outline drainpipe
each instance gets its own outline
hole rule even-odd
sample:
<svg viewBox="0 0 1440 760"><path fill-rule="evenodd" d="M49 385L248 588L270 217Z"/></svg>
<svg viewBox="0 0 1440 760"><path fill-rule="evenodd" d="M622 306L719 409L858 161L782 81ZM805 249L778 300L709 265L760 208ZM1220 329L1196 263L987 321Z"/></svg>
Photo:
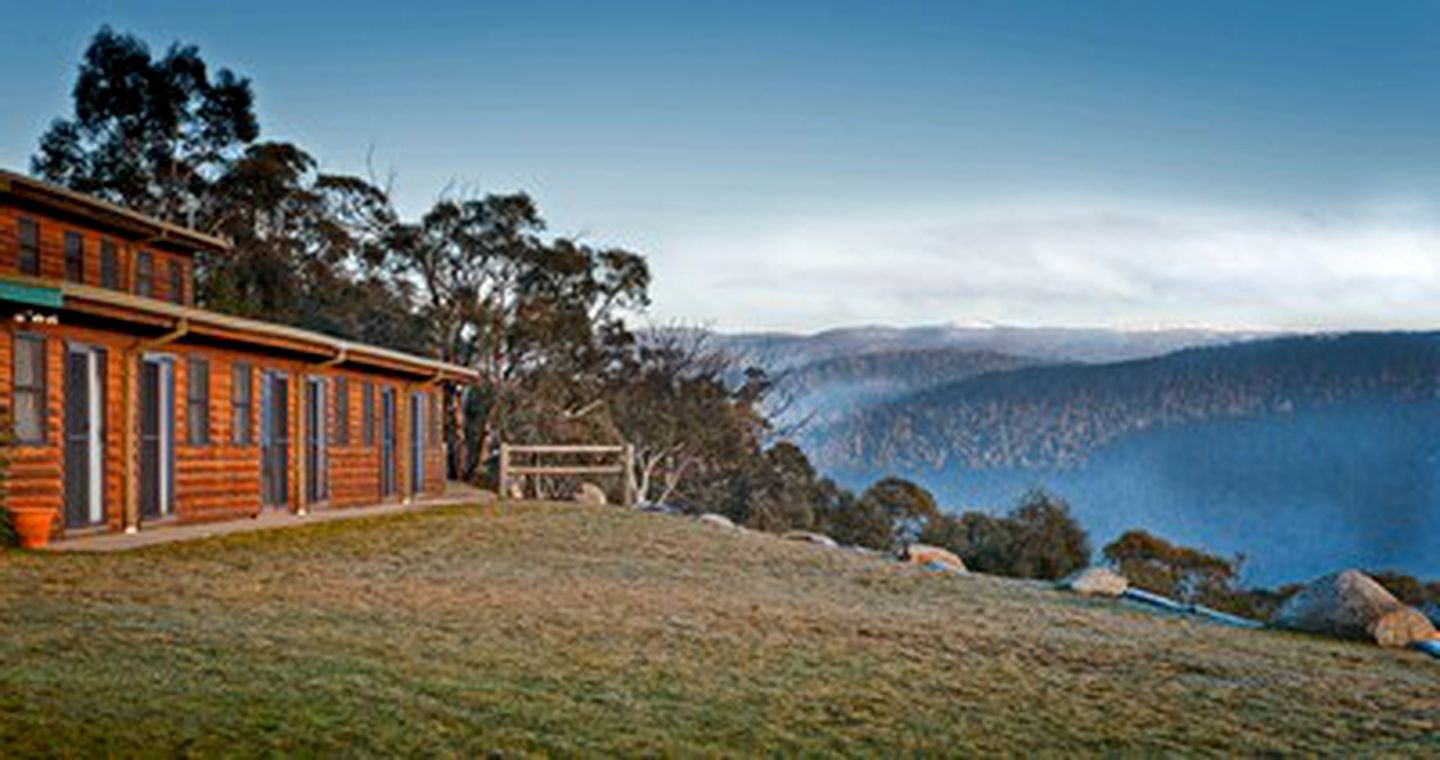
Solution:
<svg viewBox="0 0 1440 760"><path fill-rule="evenodd" d="M138 404L134 378L139 369L139 362L142 352L174 343L187 335L190 329L189 318L178 318L172 330L155 338L138 340L127 350L121 375L124 416L122 443L125 475L124 502L122 521L123 531L128 534L138 533L139 525L137 444L138 430L136 416Z"/></svg>
<svg viewBox="0 0 1440 760"><path fill-rule="evenodd" d="M319 363L316 367L323 369L333 367L346 361L348 357L348 346L341 345L336 356Z"/></svg>

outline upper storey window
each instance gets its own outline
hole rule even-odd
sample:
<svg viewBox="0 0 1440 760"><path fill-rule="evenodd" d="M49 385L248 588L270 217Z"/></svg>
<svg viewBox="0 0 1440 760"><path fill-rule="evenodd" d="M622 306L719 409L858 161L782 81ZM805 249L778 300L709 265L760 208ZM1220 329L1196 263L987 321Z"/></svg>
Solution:
<svg viewBox="0 0 1440 760"><path fill-rule="evenodd" d="M184 263L172 259L169 266L170 282L170 293L171 299L174 303L182 305L186 304L186 270Z"/></svg>
<svg viewBox="0 0 1440 760"><path fill-rule="evenodd" d="M85 254L83 237L79 232L69 231L65 233L65 247L66 279L79 283L84 283Z"/></svg>
<svg viewBox="0 0 1440 760"><path fill-rule="evenodd" d="M115 289L120 289L120 266L118 249L114 241L106 239L101 241L101 285L106 288Z"/></svg>
<svg viewBox="0 0 1440 760"><path fill-rule="evenodd" d="M136 258L136 267L135 290L136 294L145 297L152 297L154 286L154 261L153 254L148 251L141 251Z"/></svg>
<svg viewBox="0 0 1440 760"><path fill-rule="evenodd" d="M19 242L20 248L18 265L19 271L23 274L34 276L40 276L40 243L39 226L35 219L22 217L19 221Z"/></svg>

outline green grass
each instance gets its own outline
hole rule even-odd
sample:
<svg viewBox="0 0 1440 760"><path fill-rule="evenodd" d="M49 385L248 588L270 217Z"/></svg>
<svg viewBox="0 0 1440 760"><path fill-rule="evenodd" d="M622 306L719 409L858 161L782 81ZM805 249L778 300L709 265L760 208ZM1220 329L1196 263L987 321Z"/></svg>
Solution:
<svg viewBox="0 0 1440 760"><path fill-rule="evenodd" d="M493 749L559 754L698 754L1040 751L1347 752L1440 753L1440 664L1415 654L1277 633L1232 630L1066 595L1041 586L982 577L951 577L757 534L724 532L681 519L561 505L462 508L245 535L105 556L10 553L0 558L0 754L212 754L303 753L471 755Z"/></svg>

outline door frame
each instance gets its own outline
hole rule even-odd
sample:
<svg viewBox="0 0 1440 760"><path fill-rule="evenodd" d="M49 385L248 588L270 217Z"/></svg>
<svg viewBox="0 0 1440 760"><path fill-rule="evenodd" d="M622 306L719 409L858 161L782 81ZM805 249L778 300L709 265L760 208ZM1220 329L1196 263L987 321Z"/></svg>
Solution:
<svg viewBox="0 0 1440 760"><path fill-rule="evenodd" d="M305 457L303 461L305 490L304 499L305 506L324 505L330 499L328 456L329 437L328 432L328 384L325 376L309 375L304 378L302 401Z"/></svg>
<svg viewBox="0 0 1440 760"><path fill-rule="evenodd" d="M290 471L291 451L295 437L290 416L290 374L282 370L264 369L261 373L261 422L260 437L261 471L261 507L288 510L290 505ZM284 404L277 410L275 406L274 390L277 385L284 389ZM276 421L284 423L285 435L276 439ZM283 447L283 455L278 461L274 461L277 446ZM279 484L272 481L278 476Z"/></svg>
<svg viewBox="0 0 1440 760"><path fill-rule="evenodd" d="M106 487L107 480L106 449L108 402L107 386L109 353L105 347L89 343L74 341L65 343L63 374L63 414L61 426L65 491L64 520L66 529L82 529L104 525L107 520ZM69 363L76 357L83 357L85 385L85 448L83 466L86 495L83 520L71 519L77 516L72 501L72 469L76 463L72 461L71 437L73 420L71 416L72 381Z"/></svg>
<svg viewBox="0 0 1440 760"><path fill-rule="evenodd" d="M138 519L141 523L169 518L175 516L175 463L176 457L175 434L175 356L167 353L147 353L139 357L137 390L139 414L137 435L140 449L137 470L139 497ZM157 468L155 475L156 513L147 515L144 497L144 463L146 442L144 435L144 386L143 377L146 365L153 365L157 369L156 401L158 451L155 461Z"/></svg>
<svg viewBox="0 0 1440 760"><path fill-rule="evenodd" d="M380 449L380 493L381 501L386 501L399 495L399 476L397 443L398 425L398 412L397 395L393 387L380 387L380 422L381 426L379 439Z"/></svg>
<svg viewBox="0 0 1440 760"><path fill-rule="evenodd" d="M411 391L410 412L410 485L409 494L411 498L420 495L424 492L424 483L426 472L426 434L427 397L424 391Z"/></svg>

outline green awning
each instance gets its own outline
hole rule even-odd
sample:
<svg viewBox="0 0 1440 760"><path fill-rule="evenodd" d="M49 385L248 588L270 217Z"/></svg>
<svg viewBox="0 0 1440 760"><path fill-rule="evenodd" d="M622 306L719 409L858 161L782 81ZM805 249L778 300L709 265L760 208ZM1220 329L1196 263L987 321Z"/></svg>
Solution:
<svg viewBox="0 0 1440 760"><path fill-rule="evenodd" d="M0 280L0 301L18 303L33 306L59 309L63 304L63 297L59 288L38 286L22 284Z"/></svg>

